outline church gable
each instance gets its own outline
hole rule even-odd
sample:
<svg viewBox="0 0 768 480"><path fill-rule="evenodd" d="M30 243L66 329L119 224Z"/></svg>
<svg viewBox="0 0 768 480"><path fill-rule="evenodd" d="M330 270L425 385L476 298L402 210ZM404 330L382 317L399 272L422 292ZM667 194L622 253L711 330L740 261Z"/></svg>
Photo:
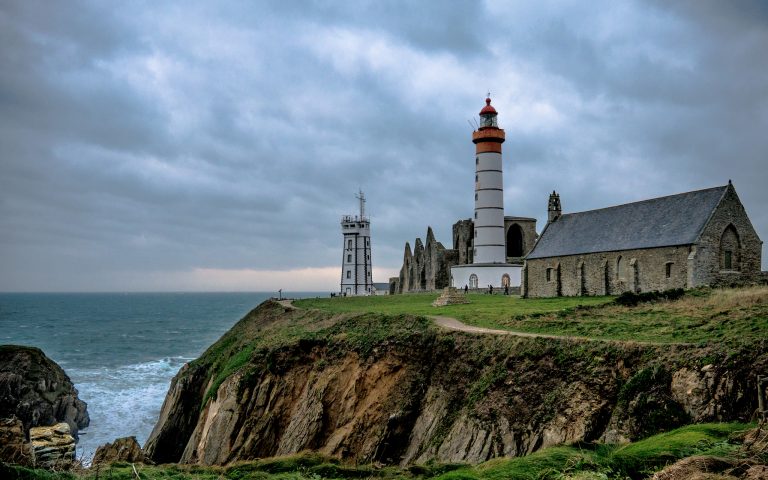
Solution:
<svg viewBox="0 0 768 480"><path fill-rule="evenodd" d="M545 258L592 253L651 248L680 245L689 245L696 242L729 187L723 186L652 199L601 209L563 215L548 224L527 259Z"/></svg>

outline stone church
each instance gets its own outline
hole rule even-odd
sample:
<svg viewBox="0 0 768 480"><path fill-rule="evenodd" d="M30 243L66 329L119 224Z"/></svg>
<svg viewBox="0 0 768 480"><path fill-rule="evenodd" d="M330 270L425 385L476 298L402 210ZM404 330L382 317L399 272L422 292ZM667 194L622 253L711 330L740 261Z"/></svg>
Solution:
<svg viewBox="0 0 768 480"><path fill-rule="evenodd" d="M691 288L705 285L720 286L749 284L760 281L762 243L751 223L730 180L727 185L577 213L561 214L560 197L554 192L549 198L548 222L531 252L527 256L523 272L522 295L528 297L542 297L588 295L613 295L628 291L638 292L676 288Z"/></svg>

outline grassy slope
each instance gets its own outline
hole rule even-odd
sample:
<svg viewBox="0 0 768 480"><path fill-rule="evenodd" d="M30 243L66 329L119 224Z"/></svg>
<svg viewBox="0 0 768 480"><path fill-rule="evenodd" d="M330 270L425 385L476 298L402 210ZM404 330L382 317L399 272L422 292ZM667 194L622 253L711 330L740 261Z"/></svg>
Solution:
<svg viewBox="0 0 768 480"><path fill-rule="evenodd" d="M733 423L692 425L623 446L599 445L563 446L548 448L524 457L495 459L476 466L434 464L403 469L395 467L378 468L374 466L348 466L339 464L336 460L317 454L306 454L241 463L225 467L206 467L171 465L159 466L136 466L142 479L212 480L216 479L237 480L253 479L274 480L292 479L305 480L366 478L393 479L436 479L445 480L469 479L473 480L599 478L641 478L679 459L693 455L712 455L738 458L739 444L728 440L735 433L748 429L749 425ZM76 473L53 473L16 468L0 473L32 480L99 479L129 480L135 477L129 464L122 463Z"/></svg>
<svg viewBox="0 0 768 480"><path fill-rule="evenodd" d="M612 297L567 297L543 299L522 299L518 297L476 294L470 296L471 304L446 306L438 308L431 305L437 294L416 294L375 297L354 297L299 300L295 303L298 307L316 309L330 313L350 312L407 313L418 315L442 315L456 318L468 324L515 331L607 339L667 343L751 343L768 337L768 287L756 287L745 289L703 291L697 290L676 301L642 304L635 307L627 307L611 304Z"/></svg>

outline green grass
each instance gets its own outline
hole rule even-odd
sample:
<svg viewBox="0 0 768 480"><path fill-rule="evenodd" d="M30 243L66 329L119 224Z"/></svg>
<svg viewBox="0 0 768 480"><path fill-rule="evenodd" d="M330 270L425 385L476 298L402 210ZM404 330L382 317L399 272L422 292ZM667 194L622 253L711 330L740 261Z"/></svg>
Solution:
<svg viewBox="0 0 768 480"><path fill-rule="evenodd" d="M135 466L143 480L303 480L374 478L385 480L419 480L423 479L456 480L488 480L607 479L643 478L680 459L693 455L709 455L738 458L740 445L730 440L734 434L755 426L740 423L691 425L623 446L592 444L550 447L526 456L514 458L499 458L474 466L430 464L405 468L342 464L334 458L315 453L309 453L237 463L222 467L210 467L185 465ZM0 465L0 477L34 480L94 480L98 479L125 480L135 479L131 465L125 462L71 473L36 470Z"/></svg>
<svg viewBox="0 0 768 480"><path fill-rule="evenodd" d="M374 297L347 297L299 300L294 304L300 307L331 313L373 312L390 314L437 315L456 318L469 325L529 333L612 340L654 343L684 343L701 344L716 343L739 344L758 342L768 337L768 287L758 287L750 289L696 290L689 292L680 300L648 303L630 307L612 304L613 297L570 297L531 299L499 295L470 294L470 304L435 307L431 304L438 294L414 294Z"/></svg>
<svg viewBox="0 0 768 480"><path fill-rule="evenodd" d="M504 322L512 316L527 315L536 315L566 311L583 306L601 305L611 301L614 297L568 297L533 299L523 299L516 296L469 294L470 304L450 305L443 307L433 307L432 302L440 295L428 293L386 296L358 297L342 297L298 300L293 303L298 307L319 310L331 313L353 313L366 312L387 314L438 315L456 318L468 324L492 328L504 328Z"/></svg>

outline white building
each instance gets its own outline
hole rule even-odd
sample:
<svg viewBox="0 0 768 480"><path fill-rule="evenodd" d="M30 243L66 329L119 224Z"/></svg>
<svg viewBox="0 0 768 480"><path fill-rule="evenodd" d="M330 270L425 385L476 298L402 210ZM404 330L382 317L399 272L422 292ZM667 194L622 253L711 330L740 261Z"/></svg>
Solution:
<svg viewBox="0 0 768 480"><path fill-rule="evenodd" d="M505 131L498 127L497 118L498 113L491 104L491 98L486 98L486 104L480 112L480 126L472 135L472 139L476 146L475 167L474 228L474 241L473 264L451 266L451 285L460 288L486 288L491 284L494 288L513 287L520 287L522 266L506 263L506 251L503 198L502 144L505 140Z"/></svg>
<svg viewBox="0 0 768 480"><path fill-rule="evenodd" d="M365 216L365 197L361 190L358 196L360 207L360 212L359 216L346 215L342 217L341 224L344 242L340 290L341 295L371 295L373 287L371 261L370 222L369 218Z"/></svg>

